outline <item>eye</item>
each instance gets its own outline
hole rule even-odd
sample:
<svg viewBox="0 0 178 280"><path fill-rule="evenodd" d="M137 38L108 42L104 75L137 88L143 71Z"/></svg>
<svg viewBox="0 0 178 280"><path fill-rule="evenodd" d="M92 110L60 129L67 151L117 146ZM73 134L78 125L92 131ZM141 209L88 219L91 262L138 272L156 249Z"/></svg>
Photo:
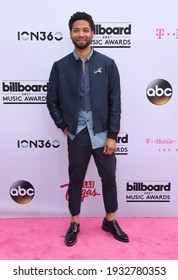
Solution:
<svg viewBox="0 0 178 280"><path fill-rule="evenodd" d="M77 29L73 29L72 32L75 33L79 32L79 30Z"/></svg>
<svg viewBox="0 0 178 280"><path fill-rule="evenodd" d="M88 32L90 30L86 28L87 29L82 29L86 32Z"/></svg>

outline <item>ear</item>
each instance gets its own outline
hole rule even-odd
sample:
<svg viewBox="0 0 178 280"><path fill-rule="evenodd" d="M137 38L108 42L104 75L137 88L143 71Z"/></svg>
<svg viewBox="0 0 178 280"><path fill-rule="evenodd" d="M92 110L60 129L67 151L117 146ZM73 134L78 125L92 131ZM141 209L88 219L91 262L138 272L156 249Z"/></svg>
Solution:
<svg viewBox="0 0 178 280"><path fill-rule="evenodd" d="M94 31L92 31L92 40L94 37Z"/></svg>

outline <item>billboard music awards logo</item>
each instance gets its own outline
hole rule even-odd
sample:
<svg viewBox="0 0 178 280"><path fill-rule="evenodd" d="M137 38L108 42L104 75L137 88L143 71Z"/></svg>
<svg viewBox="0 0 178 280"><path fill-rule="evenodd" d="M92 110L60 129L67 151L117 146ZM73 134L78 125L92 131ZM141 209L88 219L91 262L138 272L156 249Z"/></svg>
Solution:
<svg viewBox="0 0 178 280"><path fill-rule="evenodd" d="M128 133L119 133L119 135L117 137L116 147L115 154L118 155L127 155L128 153Z"/></svg>
<svg viewBox="0 0 178 280"><path fill-rule="evenodd" d="M100 23L96 23L94 29L94 38L91 43L91 46L95 48L130 48L131 46L131 23L127 22L102 22Z"/></svg>
<svg viewBox="0 0 178 280"><path fill-rule="evenodd" d="M85 181L83 182L82 191L82 201L83 203L85 199L90 197L94 197L102 194L98 193L97 192L97 191L95 187L95 182L93 181ZM67 188L67 190L65 196L65 197L68 202L68 188L69 184L63 184L65 185L61 185L60 188Z"/></svg>
<svg viewBox="0 0 178 280"><path fill-rule="evenodd" d="M18 41L61 41L63 39L63 35L60 31L56 32L49 31L51 32L39 31L34 32L30 31L18 31L17 33L17 37Z"/></svg>
<svg viewBox="0 0 178 280"><path fill-rule="evenodd" d="M157 105L163 105L165 104L171 99L173 91L172 87L169 82L163 79L157 79L153 81L148 85L148 86L146 90L146 94L148 99L152 104Z"/></svg>
<svg viewBox="0 0 178 280"><path fill-rule="evenodd" d="M126 202L157 202L155 203L162 202L170 202L171 184L170 182L166 181L154 182L146 181L142 182L138 181L128 181L126 187Z"/></svg>
<svg viewBox="0 0 178 280"><path fill-rule="evenodd" d="M42 149L47 148L47 149L52 148L59 148L60 146L60 141L55 139L56 140L17 140L17 147L20 148L24 149L31 148L29 149L34 148L38 148Z"/></svg>
<svg viewBox="0 0 178 280"><path fill-rule="evenodd" d="M47 81L27 80L20 81L4 80L6 81L2 81L3 102L3 104L46 104L46 98L48 82Z"/></svg>
<svg viewBox="0 0 178 280"><path fill-rule="evenodd" d="M27 181L21 180L14 182L10 189L10 195L11 197L16 203L23 204L29 203L33 198L35 194L35 192L34 187Z"/></svg>

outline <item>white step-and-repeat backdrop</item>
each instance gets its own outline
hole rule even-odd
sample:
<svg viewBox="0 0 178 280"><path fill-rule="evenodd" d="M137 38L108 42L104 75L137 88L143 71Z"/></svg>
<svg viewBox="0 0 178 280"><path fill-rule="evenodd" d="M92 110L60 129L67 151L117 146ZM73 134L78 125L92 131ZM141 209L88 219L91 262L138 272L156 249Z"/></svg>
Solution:
<svg viewBox="0 0 178 280"><path fill-rule="evenodd" d="M6 0L1 1L0 34L0 131L0 169L1 175L0 198L0 217L68 217L67 191L68 183L68 164L66 138L55 126L49 114L46 104L46 94L49 75L53 62L73 51L73 46L69 38L68 21L71 15L77 11L84 11L91 14L95 22L95 35L92 45L95 50L103 53L113 58L118 66L121 78L122 100L122 114L121 129L117 142L117 177L119 206L118 215L122 217L178 217L178 113L178 4L177 0L162 1L122 0L75 1L67 0L63 2L56 0L47 1L21 0L16 1ZM82 216L104 216L104 210L101 192L101 183L95 167L93 159L91 159L83 186L82 201Z"/></svg>

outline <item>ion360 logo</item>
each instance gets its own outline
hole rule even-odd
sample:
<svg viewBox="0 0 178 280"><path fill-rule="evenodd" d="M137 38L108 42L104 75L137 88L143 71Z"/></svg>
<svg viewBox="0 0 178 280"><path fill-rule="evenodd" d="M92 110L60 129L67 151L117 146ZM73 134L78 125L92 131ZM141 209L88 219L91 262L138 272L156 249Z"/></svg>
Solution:
<svg viewBox="0 0 178 280"><path fill-rule="evenodd" d="M35 41L33 40L42 41L51 41L55 40L59 41L63 39L63 35L62 33L58 31L59 32L49 32L39 31L35 32L27 31L19 31L17 32L18 40L21 41Z"/></svg>
<svg viewBox="0 0 178 280"><path fill-rule="evenodd" d="M153 104L158 105L162 105L168 102L170 99L172 95L173 91L171 86L170 83L165 80L161 79L157 79L157 80L152 81L147 88L146 92L148 100Z"/></svg>
<svg viewBox="0 0 178 280"><path fill-rule="evenodd" d="M19 180L19 181L14 182L10 189L10 194L12 199L16 202L20 204L24 204L28 203L33 199L35 192L35 191L32 185L28 182L23 180Z"/></svg>

